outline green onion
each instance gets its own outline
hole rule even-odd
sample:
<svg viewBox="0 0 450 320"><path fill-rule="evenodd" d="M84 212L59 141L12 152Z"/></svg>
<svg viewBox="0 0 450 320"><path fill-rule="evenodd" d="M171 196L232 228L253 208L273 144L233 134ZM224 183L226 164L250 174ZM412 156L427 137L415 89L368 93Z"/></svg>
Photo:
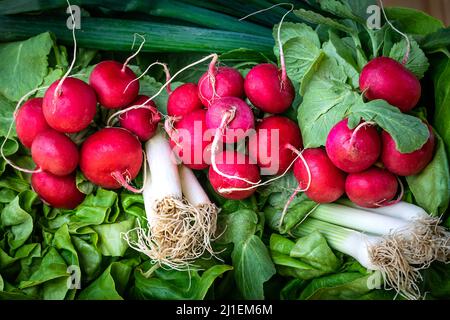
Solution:
<svg viewBox="0 0 450 320"><path fill-rule="evenodd" d="M404 255L398 247L396 242L391 240L376 236L371 236L366 234L312 218L308 219L291 230L291 234L295 237L299 237L307 235L315 231L319 232L326 238L328 243L331 247L352 257L365 267L371 270L378 270L383 277L386 286L393 288L400 294L409 299L416 299L420 297L420 291L416 283L421 279L418 269L410 265Z"/></svg>
<svg viewBox="0 0 450 320"><path fill-rule="evenodd" d="M156 0L150 1L137 0L132 2L123 2L107 0L79 0L70 2L83 7L101 7L116 11L125 12L137 12L147 14L154 16L163 17L189 22L197 25L215 29L254 34L264 36L271 36L271 29L264 27L245 21L240 21L236 18L220 13L177 1ZM67 6L66 0L54 0L43 2L39 0L33 0L29 1L23 0L5 0L0 3L0 14L14 14L49 10L51 9L64 8L64 13Z"/></svg>
<svg viewBox="0 0 450 320"><path fill-rule="evenodd" d="M112 19L82 17L81 22L81 29L76 32L77 41L80 47L106 50L129 51L133 42L133 33L138 33L147 38L142 50L144 52L213 52L220 53L240 48L252 49L271 56L274 43L273 38L233 32L162 24L148 22ZM0 16L0 41L12 41L25 39L43 32L49 31L55 34L58 40L65 44L72 44L71 30L66 27L66 19L61 19L37 17L16 17Z"/></svg>

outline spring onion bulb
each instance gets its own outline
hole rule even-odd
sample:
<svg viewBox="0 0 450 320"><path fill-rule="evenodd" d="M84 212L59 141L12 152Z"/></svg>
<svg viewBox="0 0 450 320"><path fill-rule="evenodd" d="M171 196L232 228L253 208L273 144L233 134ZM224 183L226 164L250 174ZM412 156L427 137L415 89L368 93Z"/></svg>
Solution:
<svg viewBox="0 0 450 320"><path fill-rule="evenodd" d="M200 210L189 202L183 195L182 185L176 161L166 137L159 131L154 137L147 142L145 146L149 171L145 184L143 193L145 209L148 223L148 230L144 229L140 225L124 234L123 237L132 248L147 255L155 263L168 266L177 270L186 270L191 265L192 261L200 257L206 250L211 251L209 237L212 228L209 224L216 219L204 219L205 212ZM202 201L207 199L197 195L195 191L200 192L198 186L194 185L189 195L191 200ZM189 179L190 183L196 182Z"/></svg>
<svg viewBox="0 0 450 320"><path fill-rule="evenodd" d="M423 212L415 206L404 203L400 203L388 206L378 209L372 209L368 210L358 207L353 204L349 206L337 204L324 204L319 206L310 216L320 220L341 226L381 236L396 242L402 252L410 264L414 265L420 268L427 268L432 261L437 260L445 262L449 261L449 233L442 227L438 226L435 220L424 217L424 210ZM397 213L401 210L403 210L401 214ZM382 210L384 214L383 213L377 210Z"/></svg>
<svg viewBox="0 0 450 320"><path fill-rule="evenodd" d="M291 234L296 237L304 236L318 230L327 240L328 244L334 249L346 254L354 258L363 266L371 270L378 270L382 274L386 288L393 288L398 293L408 299L417 299L421 296L417 283L421 278L419 271L410 265L405 257L402 253L393 239L388 239L377 236L369 235L350 229L339 226L310 217L300 224L291 230Z"/></svg>

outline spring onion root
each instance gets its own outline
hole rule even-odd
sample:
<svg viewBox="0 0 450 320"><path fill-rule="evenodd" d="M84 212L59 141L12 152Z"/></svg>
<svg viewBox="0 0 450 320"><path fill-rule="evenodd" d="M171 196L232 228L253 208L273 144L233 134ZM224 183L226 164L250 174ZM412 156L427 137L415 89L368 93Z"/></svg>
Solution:
<svg viewBox="0 0 450 320"><path fill-rule="evenodd" d="M350 207L362 210L369 213L374 213L385 216L388 218L395 218L406 222L406 228L401 229L394 233L402 244L403 248L411 263L417 263L421 264L423 268L427 267L435 260L446 263L450 262L450 232L444 227L440 225L440 218L430 216L421 207L405 202L400 202L396 204L378 208L362 208L357 206L348 200L342 200L339 202Z"/></svg>

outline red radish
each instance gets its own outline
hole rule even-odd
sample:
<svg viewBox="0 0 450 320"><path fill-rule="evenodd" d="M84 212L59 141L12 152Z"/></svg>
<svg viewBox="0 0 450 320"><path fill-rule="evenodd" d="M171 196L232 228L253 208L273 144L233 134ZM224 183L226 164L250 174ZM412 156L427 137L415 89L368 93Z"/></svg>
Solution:
<svg viewBox="0 0 450 320"><path fill-rule="evenodd" d="M20 141L25 147L30 148L33 141L36 136L40 133L49 129L51 129L47 123L43 114L42 107L43 98L33 98L24 103L23 105L18 111L16 118L16 129L17 135Z"/></svg>
<svg viewBox="0 0 450 320"><path fill-rule="evenodd" d="M354 129L348 129L348 119L344 119L335 125L328 134L326 144L326 151L330 159L336 167L346 172L351 173L363 171L369 168L376 162L379 157L381 149L381 144L379 135L376 128L367 122L363 122Z"/></svg>
<svg viewBox="0 0 450 320"><path fill-rule="evenodd" d="M254 116L252 110L244 101L239 98L233 97L225 97L218 100L209 107L206 113L206 124L208 128L214 130L218 129L223 130L222 140L226 143L234 143L248 136L248 130L254 128Z"/></svg>
<svg viewBox="0 0 450 320"><path fill-rule="evenodd" d="M244 79L237 69L229 67L220 67L216 68L213 61L212 65L210 65L210 70L202 75L198 82L198 95L203 105L208 108L212 104L219 99L223 97L235 97L242 98L244 95Z"/></svg>
<svg viewBox="0 0 450 320"><path fill-rule="evenodd" d="M412 72L407 69L400 63L393 59L386 57L379 57L372 60L364 66L360 74L359 83L361 91L365 92L365 96L370 100L381 99L385 100L390 104L397 107L403 112L408 112L416 106L421 96L421 86L419 81Z"/></svg>
<svg viewBox="0 0 450 320"><path fill-rule="evenodd" d="M124 107L134 101L138 95L139 91L139 81L135 81L136 77L135 73L128 67L124 64L115 61L109 60L101 62L94 67L89 79L89 83L94 89L97 95L100 104L106 108L115 109Z"/></svg>
<svg viewBox="0 0 450 320"><path fill-rule="evenodd" d="M168 130L170 133L170 143L171 147L177 155L187 167L195 170L199 170L207 168L210 162L211 152L211 143L213 138L212 134L208 134L206 124L206 110L200 109L201 110L196 110L186 115L179 121L175 123L174 130Z"/></svg>
<svg viewBox="0 0 450 320"><path fill-rule="evenodd" d="M396 176L388 171L377 167L373 167L363 172L349 174L345 183L345 190L350 200L358 206L369 208L374 208L382 206L390 202L396 195L398 187L398 182Z"/></svg>
<svg viewBox="0 0 450 320"><path fill-rule="evenodd" d="M265 112L270 113L281 113L287 110L292 103L295 97L295 91L291 81L287 76L283 79L281 70L276 66L267 62L263 64L259 64L252 68L245 78L244 86L246 95L253 105Z"/></svg>
<svg viewBox="0 0 450 320"><path fill-rule="evenodd" d="M256 159L258 166L265 171L266 174L273 174L277 175L286 171L297 156L288 146L292 147L298 150L302 148L302 139L300 130L297 124L288 118L281 116L270 116L265 118L257 125L256 134L250 137L249 146L249 154L252 159Z"/></svg>
<svg viewBox="0 0 450 320"><path fill-rule="evenodd" d="M31 151L32 158L36 165L43 170L58 176L64 176L70 174L77 168L79 160L79 155L77 146L71 139L62 133L50 129L37 135L32 144Z"/></svg>
<svg viewBox="0 0 450 320"><path fill-rule="evenodd" d="M220 171L226 174L236 176L252 182L257 183L260 179L259 169L257 165L251 163L249 157L241 153L234 151L225 151L219 153L217 156L217 166ZM214 190L223 197L228 199L239 200L249 197L256 191L256 188L250 184L238 179L229 179L219 174L210 167L209 172L209 179ZM245 190L239 190L241 189L247 189Z"/></svg>
<svg viewBox="0 0 450 320"><path fill-rule="evenodd" d="M120 126L128 130L133 133L142 141L146 141L152 137L155 133L157 129L158 124L161 118L156 105L153 101L149 101L149 102L145 104L145 108L132 109L123 114L119 118L120 122ZM150 98L144 95L139 95L137 99L129 106L126 108L136 105L140 105L145 102Z"/></svg>
<svg viewBox="0 0 450 320"><path fill-rule="evenodd" d="M104 128L88 137L84 142L81 148L80 157L80 168L86 178L95 184L104 188L111 189L116 189L122 186L131 191L136 192L127 182L133 179L138 175L142 164L143 158L141 145L138 138L125 129L121 128Z"/></svg>
<svg viewBox="0 0 450 320"><path fill-rule="evenodd" d="M320 148L314 148L312 149L305 149L302 154L308 166L307 169L301 158L298 158L294 165L294 174L298 182L301 189L306 189L305 194L312 200L319 203L326 203L333 202L340 198L344 193L345 189L345 173L338 169L331 161L324 150ZM308 167L311 174L311 180L308 189L309 176L308 178Z"/></svg>
<svg viewBox="0 0 450 320"><path fill-rule="evenodd" d="M383 131L382 134L382 151L381 160L386 168L393 173L402 176L406 176L415 175L421 172L433 158L435 143L435 137L431 127L429 127L430 136L428 140L420 149L410 153L400 153L396 148L395 142L387 132Z"/></svg>
<svg viewBox="0 0 450 320"><path fill-rule="evenodd" d="M201 109L203 106L198 96L198 86L194 83L185 83L174 90L170 93L167 104L167 112L169 116L177 116L181 117L190 113L195 110Z"/></svg>
<svg viewBox="0 0 450 320"><path fill-rule="evenodd" d="M73 209L83 202L85 195L78 190L76 186L76 179L75 174L72 174L64 176L57 176L44 171L45 172L33 173L31 177L31 184L34 191L38 194L42 201L53 207L63 209Z"/></svg>
<svg viewBox="0 0 450 320"><path fill-rule="evenodd" d="M43 100L43 114L49 126L58 131L66 133L73 133L78 132L88 127L95 115L97 102L95 93L91 87L81 80L69 77L65 79L60 87L59 92L55 92L60 80L55 81L46 91Z"/></svg>

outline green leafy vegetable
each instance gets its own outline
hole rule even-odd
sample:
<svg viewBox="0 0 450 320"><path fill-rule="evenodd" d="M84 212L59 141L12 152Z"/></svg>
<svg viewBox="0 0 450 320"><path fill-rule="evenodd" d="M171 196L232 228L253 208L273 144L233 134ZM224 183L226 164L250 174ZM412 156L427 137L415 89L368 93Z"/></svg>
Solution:
<svg viewBox="0 0 450 320"><path fill-rule="evenodd" d="M352 91L350 86L345 84L347 77L342 67L337 64L335 59L327 58L322 61L318 70L312 77L306 89L303 99L303 101L298 109L298 120L301 130L305 148L312 148L324 145L328 134L331 129L338 121L342 120L350 108L354 104L360 99L357 93Z"/></svg>
<svg viewBox="0 0 450 320"><path fill-rule="evenodd" d="M450 120L450 109L448 106L448 102L450 98L450 58L445 57L436 61L436 62L433 68L433 75L434 91L435 95L434 99L435 103L435 109L433 121L434 126L443 140L445 145L447 156L450 156L450 127L448 124Z"/></svg>
<svg viewBox="0 0 450 320"><path fill-rule="evenodd" d="M232 253L233 265L235 269L235 276L237 285L245 299L260 300L264 299L263 284L273 276L276 272L267 249L261 239L254 235L253 235L236 246Z"/></svg>
<svg viewBox="0 0 450 320"><path fill-rule="evenodd" d="M208 291L216 278L228 271L234 269L230 266L226 265L215 265L205 271L200 275L197 270L185 271L167 270L159 268L147 278L139 271L139 267L135 272L135 285L132 291L132 296L137 299L191 299L195 300L204 299ZM143 268L151 266L147 262Z"/></svg>
<svg viewBox="0 0 450 320"><path fill-rule="evenodd" d="M17 101L26 93L40 86L48 72L48 56L53 45L53 40L49 33L43 33L24 41L0 44L0 68L2 71L0 75L0 92L3 96L12 101Z"/></svg>
<svg viewBox="0 0 450 320"><path fill-rule="evenodd" d="M390 19L398 21L401 25L401 30L406 33L417 34L425 35L436 31L444 26L442 21L431 16L421 11L410 8L390 7L385 9L388 17Z"/></svg>
<svg viewBox="0 0 450 320"><path fill-rule="evenodd" d="M450 180L449 167L444 145L442 140L435 132L436 142L436 149L434 157L425 169L417 175L406 177L408 185L413 194L417 204L426 210L431 215L436 216L440 216L447 210L450 198Z"/></svg>

